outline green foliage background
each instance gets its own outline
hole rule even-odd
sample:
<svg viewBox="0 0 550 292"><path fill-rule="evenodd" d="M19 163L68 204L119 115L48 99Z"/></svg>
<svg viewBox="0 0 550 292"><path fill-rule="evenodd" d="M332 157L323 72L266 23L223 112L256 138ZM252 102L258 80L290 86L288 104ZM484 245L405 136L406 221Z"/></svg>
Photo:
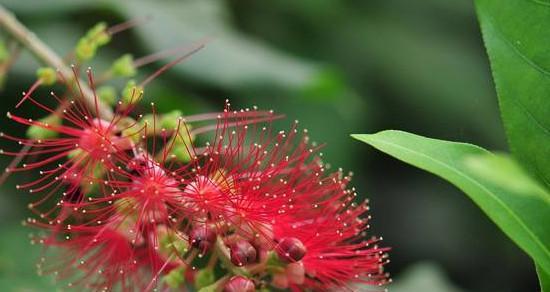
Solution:
<svg viewBox="0 0 550 292"><path fill-rule="evenodd" d="M42 1L0 0L2 4L11 10L42 39L62 55L68 53L86 29L102 19L114 24L135 17L152 16L152 21L117 37L108 49L102 50L94 68L98 71L109 66L109 61L128 51L140 56L211 37L208 47L152 83L145 98L155 102L162 112L177 108L189 113L218 110L229 97L235 106L257 106L286 114L287 120L278 124L282 129L295 119L309 129L314 140L327 143L324 156L334 166L355 171L355 184L362 195L371 199L374 234L383 235L385 244L393 248L388 268L396 282L395 291L535 291L538 286L532 262L458 190L438 179L400 164L350 139L348 133L369 133L388 128L395 128L442 139L471 142L489 149L507 150L489 67L472 1L400 0L339 1L334 0L272 1L235 0L137 1L104 1L64 0ZM0 285L3 291L37 291L52 290L48 279L35 276L33 262L40 250L27 244L26 231L19 223L26 215L25 206L31 199L27 194L15 191L13 185L25 177L13 177L0 190ZM4 109L11 109L21 94L31 83L37 63L25 53L8 77L1 92L0 106ZM2 117L0 124L5 131L14 133L21 130ZM151 72L163 65L159 63L147 67L144 73ZM32 115L34 108L28 106L21 109Z"/></svg>

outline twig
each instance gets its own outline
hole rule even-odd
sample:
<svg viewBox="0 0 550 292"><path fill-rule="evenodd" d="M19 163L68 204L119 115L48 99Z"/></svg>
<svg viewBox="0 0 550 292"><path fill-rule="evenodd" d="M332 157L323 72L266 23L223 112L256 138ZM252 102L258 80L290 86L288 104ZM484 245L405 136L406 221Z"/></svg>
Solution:
<svg viewBox="0 0 550 292"><path fill-rule="evenodd" d="M0 26L6 30L11 36L17 40L40 60L47 65L57 69L62 76L69 82L75 78L76 78L71 70L55 52L38 38L22 24L16 19L14 15L3 6L0 4ZM89 108L95 108L96 101L93 92L89 87L85 81L78 80L82 89L83 98ZM99 113L103 119L109 120L112 119L113 115L111 108L97 100L99 109Z"/></svg>

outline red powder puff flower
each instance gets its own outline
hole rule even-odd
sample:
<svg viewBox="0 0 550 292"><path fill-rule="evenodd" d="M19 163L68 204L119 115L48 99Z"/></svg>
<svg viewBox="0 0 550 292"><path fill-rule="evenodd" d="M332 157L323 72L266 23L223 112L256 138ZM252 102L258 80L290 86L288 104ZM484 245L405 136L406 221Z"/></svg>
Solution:
<svg viewBox="0 0 550 292"><path fill-rule="evenodd" d="M98 291L110 291L114 290L127 291L144 291L152 282L159 270L166 269L166 263L161 260L156 252L142 243L135 243L131 224L126 221L118 220L95 226L69 226L62 230L52 230L51 234L45 238L37 239L46 247L56 247L56 249L47 251L56 254L44 257L38 266L40 273L53 274L57 280L69 287L81 287Z"/></svg>
<svg viewBox="0 0 550 292"><path fill-rule="evenodd" d="M1 133L0 136L25 146L21 153L2 151L3 154L17 156L24 155L28 161L20 167L15 166L7 168L6 172L15 172L39 169L41 177L34 181L16 186L21 189L28 189L30 193L46 192L47 193L29 207L33 210L47 201L50 197L63 195L60 199L56 197L57 206L62 206L68 202L81 201L83 197L81 193L89 190L94 183L101 183L97 175L109 168L115 167L118 162L130 159L125 152L133 147L132 137L135 133L124 134L133 124L126 119L132 107L127 106L122 110L116 112L113 117L103 117L98 108L90 110L85 103L82 91L74 92L72 83L65 81L68 89L66 98L60 98L52 91L51 95L58 104L58 108L54 110L44 103L28 95L26 99L49 115L47 119L41 120L35 120L8 113L8 118L18 123L32 127L44 133L43 137L21 138ZM38 213L43 218L55 217L54 209ZM91 73L88 69L89 81L93 89L93 78ZM94 92L95 104L99 103L98 98ZM75 70L75 80L79 79ZM135 92L136 100L139 94Z"/></svg>
<svg viewBox="0 0 550 292"><path fill-rule="evenodd" d="M190 163L175 171L183 184L184 206L193 213L193 220L200 224L210 224L222 231L236 232L245 237L272 240L271 226L287 212L297 212L294 208L295 200L293 193L300 192L304 196L299 200L304 200L314 193L307 193L312 178L302 178L302 173L314 168L316 163L310 156L314 149L308 145L307 136L295 142L298 132L295 124L288 133L283 131L272 133L271 121L278 117L274 115L263 123L242 121L228 122L231 115L239 116L240 111L232 112L227 110L219 120L214 136L203 148L190 148L193 159Z"/></svg>
<svg viewBox="0 0 550 292"><path fill-rule="evenodd" d="M349 190L345 188L351 178L348 176L341 178L341 173L337 172L318 180L322 187L317 189L317 198L309 202L309 205L302 205L300 212L289 214L285 224L274 224L274 234L279 243L276 249L282 259L287 258L292 262L303 264L301 275L298 266L289 265L285 279L287 285L299 292L305 287L316 290L324 290L331 288L353 290L352 284L370 285L374 290L388 282L387 275L383 273L382 267L387 261L386 248L380 248L376 243L382 238L374 238L365 240L369 217L364 217L369 207L365 204L357 205L354 201L356 195L353 189Z"/></svg>

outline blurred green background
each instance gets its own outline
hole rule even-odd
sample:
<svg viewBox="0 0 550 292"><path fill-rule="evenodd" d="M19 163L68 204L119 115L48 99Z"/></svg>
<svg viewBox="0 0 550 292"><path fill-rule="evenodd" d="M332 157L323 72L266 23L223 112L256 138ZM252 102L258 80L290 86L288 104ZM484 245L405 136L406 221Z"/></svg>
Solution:
<svg viewBox="0 0 550 292"><path fill-rule="evenodd" d="M432 137L475 143L489 149L507 150L487 58L484 50L472 1L408 0L301 0L256 1L250 0L136 1L98 1L68 0L39 1L1 0L2 4L11 10L42 39L62 55L68 54L88 27L100 21L116 24L132 18L150 16L152 21L117 36L108 48L102 49L93 67L96 72L109 67L109 61L127 52L140 56L211 38L206 48L153 82L146 90L146 99L156 102L161 112L179 108L187 114L221 109L224 99L230 98L235 107L256 105L286 114L287 120L277 125L283 128L296 118L309 130L313 139L328 144L323 151L326 159L334 168L341 167L355 172L354 183L362 195L371 199L372 234L383 235L385 245L392 247L391 262L387 267L395 282L389 291L537 291L537 281L532 263L469 199L452 186L433 176L393 160L350 138L350 133L370 133L385 129L400 129ZM12 177L0 190L0 291L56 291L49 278L35 276L34 261L41 251L27 243L27 230L18 223L27 216L25 205L32 200L29 195L15 190L14 185L26 177ZM1 91L0 107L10 110L33 81L35 69L40 65L26 52L10 72ZM0 123L3 131L13 133L23 130L2 117ZM142 69L144 76L159 68L163 63L159 62ZM40 114L27 105L20 110L31 116ZM3 156L1 162L2 168L10 162Z"/></svg>

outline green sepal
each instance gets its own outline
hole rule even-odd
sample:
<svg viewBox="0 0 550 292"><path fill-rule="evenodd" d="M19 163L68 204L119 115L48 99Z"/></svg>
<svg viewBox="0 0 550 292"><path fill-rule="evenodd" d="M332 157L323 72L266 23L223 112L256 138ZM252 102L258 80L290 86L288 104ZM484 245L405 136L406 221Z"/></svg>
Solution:
<svg viewBox="0 0 550 292"><path fill-rule="evenodd" d="M195 280L195 285L196 289L200 289L208 286L214 283L215 281L215 277L214 273L212 269L204 268L206 269L199 270L196 275Z"/></svg>
<svg viewBox="0 0 550 292"><path fill-rule="evenodd" d="M187 241L177 237L174 233L167 233L162 236L159 240L160 250L161 253L164 253L169 255L175 252L179 255L185 254L189 249L189 245Z"/></svg>
<svg viewBox="0 0 550 292"><path fill-rule="evenodd" d="M281 273L285 271L286 264L282 261L281 261L276 252L270 251L268 254L267 258L266 267L266 271L270 273Z"/></svg>
<svg viewBox="0 0 550 292"><path fill-rule="evenodd" d="M185 282L185 269L184 265L174 269L170 271L167 275L163 277L163 280L167 285L168 286L173 289L176 289L182 286Z"/></svg>

